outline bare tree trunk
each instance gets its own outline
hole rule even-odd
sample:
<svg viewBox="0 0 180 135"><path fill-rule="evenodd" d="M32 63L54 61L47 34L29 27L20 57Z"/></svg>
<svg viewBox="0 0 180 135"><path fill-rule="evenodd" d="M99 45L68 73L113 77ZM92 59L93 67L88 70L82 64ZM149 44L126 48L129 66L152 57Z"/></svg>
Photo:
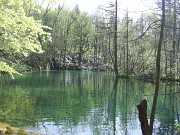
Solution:
<svg viewBox="0 0 180 135"><path fill-rule="evenodd" d="M126 21L127 25L127 37L126 50L126 74L128 77L129 73L129 40L128 42L129 38L129 33L128 26L129 28L129 23L128 10L127 11L127 23Z"/></svg>
<svg viewBox="0 0 180 135"><path fill-rule="evenodd" d="M176 48L176 40L177 34L176 29L177 25L176 20L177 22L176 9L177 11L176 6L177 1L175 0L174 1L174 11L175 9L174 13L174 17L173 30L173 47L172 56L173 54L172 59L172 73L171 77L175 78L175 62Z"/></svg>
<svg viewBox="0 0 180 135"><path fill-rule="evenodd" d="M115 2L115 22L114 26L115 24L114 29L114 59L115 57L114 62L114 70L116 78L118 78L118 70L117 57L117 0Z"/></svg>
<svg viewBox="0 0 180 135"><path fill-rule="evenodd" d="M144 101L143 99L139 105L137 105L137 106L139 113L139 121L141 122L141 126L142 134L145 135L150 135L148 134L149 132L149 128L147 116L147 101L145 98Z"/></svg>
<svg viewBox="0 0 180 135"><path fill-rule="evenodd" d="M159 89L160 77L160 68L161 52L161 48L163 40L164 31L165 21L165 0L162 0L162 13L161 26L160 37L158 45L157 55L156 62L156 83L154 96L153 100L153 104L151 113L150 122L150 134L152 134L154 121L156 109L157 102Z"/></svg>
<svg viewBox="0 0 180 135"><path fill-rule="evenodd" d="M153 104L150 118L150 126L148 125L147 116L147 104L146 100L143 100L137 107L139 111L139 119L141 123L141 127L143 135L152 135L153 129L153 127L155 115L157 102L159 89L160 77L160 67L161 53L161 49L163 38L164 33L165 19L165 0L162 0L162 13L161 26L160 37L158 45L157 55L156 62L156 80L155 91L153 100Z"/></svg>

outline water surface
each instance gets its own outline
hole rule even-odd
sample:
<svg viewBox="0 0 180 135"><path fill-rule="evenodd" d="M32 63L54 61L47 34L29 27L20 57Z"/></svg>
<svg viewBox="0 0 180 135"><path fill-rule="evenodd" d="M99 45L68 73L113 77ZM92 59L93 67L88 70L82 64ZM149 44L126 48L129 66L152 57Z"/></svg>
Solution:
<svg viewBox="0 0 180 135"><path fill-rule="evenodd" d="M100 72L74 71L42 71L40 72L36 72L26 73L22 76L16 76L14 80L13 79L1 76L0 81L0 122L8 123L13 126L25 129L29 129L37 131L44 135L141 135L140 124L138 118L138 112L136 106L144 98L148 100L148 112L150 112L153 98L154 84L131 80L120 79L116 83L112 73ZM160 93L157 106L157 109L154 134L165 135L176 135L177 131L174 125L176 123L180 123L180 88L178 83L169 83L160 83Z"/></svg>

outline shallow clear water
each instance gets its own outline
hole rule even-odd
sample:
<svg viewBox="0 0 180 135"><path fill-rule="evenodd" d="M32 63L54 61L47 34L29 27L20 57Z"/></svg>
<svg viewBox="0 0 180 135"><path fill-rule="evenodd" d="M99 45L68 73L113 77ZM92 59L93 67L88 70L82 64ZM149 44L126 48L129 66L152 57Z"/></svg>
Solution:
<svg viewBox="0 0 180 135"><path fill-rule="evenodd" d="M148 112L150 112L153 98L154 84L131 80L119 79L117 83L114 81L112 73L100 72L72 71L44 71L40 72L36 72L26 73L22 76L16 76L14 80L10 78L0 77L0 122L7 123L13 126L37 131L44 135L141 135L140 124L138 118L138 112L136 106L142 99L146 98L148 101ZM177 83L160 83L160 93L157 106L157 109L154 134L166 135L176 135L177 131L174 125L176 123L180 123L180 85Z"/></svg>

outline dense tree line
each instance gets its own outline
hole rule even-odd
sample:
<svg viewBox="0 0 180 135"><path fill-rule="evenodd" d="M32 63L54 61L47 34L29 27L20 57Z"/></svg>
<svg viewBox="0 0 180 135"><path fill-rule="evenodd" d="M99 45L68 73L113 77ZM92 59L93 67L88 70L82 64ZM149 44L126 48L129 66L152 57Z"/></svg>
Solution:
<svg viewBox="0 0 180 135"><path fill-rule="evenodd" d="M114 70L117 63L118 73L122 75L146 74L154 76L156 67L155 66L158 40L159 40L160 28L160 20L161 16L157 12L149 13L143 13L139 19L135 20L129 17L128 10L126 14L123 18L116 18L116 3L110 2L109 6L104 8L99 12L91 16L85 12L81 12L77 5L72 11L61 5L54 7L57 4L53 1L48 1L47 7L41 6L43 5L43 1L36 2L32 0L7 0L9 1L1 0L0 5L1 19L0 24L0 70L4 72L17 73L15 71L41 69L51 69L55 70L66 69L79 69L102 70ZM162 46L161 71L161 75L165 78L174 78L179 79L180 75L180 44L180 25L179 16L180 12L179 8L180 4L178 0L166 0L166 15L164 37ZM116 41L117 39L117 47L114 46ZM158 5L160 9L160 4Z"/></svg>

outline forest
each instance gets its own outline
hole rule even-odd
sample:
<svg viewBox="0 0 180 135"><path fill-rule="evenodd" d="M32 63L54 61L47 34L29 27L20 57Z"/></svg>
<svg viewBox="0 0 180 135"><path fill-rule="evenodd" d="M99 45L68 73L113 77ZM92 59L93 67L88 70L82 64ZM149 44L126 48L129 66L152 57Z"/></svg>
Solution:
<svg viewBox="0 0 180 135"><path fill-rule="evenodd" d="M35 120L31 121L33 126L43 116L48 114L40 111L44 109L43 102L49 111L52 106L56 112L53 117L57 117L59 110L55 109L54 102L62 109L64 114L58 120L64 120L68 112L76 118L76 114L77 108L72 105L78 103L82 105L86 111L90 111L93 107L94 98L100 93L103 99L97 98L98 102L104 101L102 105L106 106L109 109L99 111L102 113L109 113L109 122L114 124L113 129L114 135L116 130L116 103L121 103L121 99L126 92L126 100L132 96L135 102L138 98L138 103L141 102L137 107L139 112L139 118L143 135L149 135L153 134L156 108L159 92L162 88L160 80L167 82L171 81L171 83L163 89L163 95L161 92L161 102L167 98L166 87L173 90L169 95L174 94L173 105L167 105L176 108L177 122L172 122L173 133L179 131L179 128L174 131L174 125L179 126L178 98L179 90L178 88L180 79L180 0L157 0L155 9L150 9L150 12L142 12L139 18L136 19L129 16L131 12L127 9L124 16L119 17L118 5L118 1L110 2L108 6L100 6L94 14L90 14L86 12L82 12L77 4L72 10L54 0L0 0L0 77L10 75L11 79L6 86L4 82L0 86L1 89L8 89L7 93L0 90L0 94L4 100L6 95L9 91L12 95L12 83L17 90L14 95L14 102L21 102L19 97L23 97L23 90L20 87L27 90L24 95L28 94L26 106L31 105L32 112L36 112L37 107L39 112L44 114L37 117L33 114ZM135 90L139 87L143 94L141 96L147 99L146 92L151 95L150 102L152 109L147 108L147 101L136 97L138 90L131 95L127 92L130 86L137 86ZM135 79L142 80L146 82L151 82L155 88L154 92L143 90L140 82L130 82ZM81 101L79 101L79 97L85 102L85 96L89 98L91 106L86 105ZM75 72L78 71L105 71L108 75L98 72L99 75L89 72ZM117 89L121 89L124 93L120 93L120 98L117 100ZM0 108L6 106L11 98L7 98L8 102L4 101L4 103L0 104ZM123 87L117 85L118 83L118 78L128 79L119 82ZM32 71L53 71L51 72L37 72L36 77ZM69 104L73 108L64 109L65 104ZM46 88L52 89L50 98ZM114 82L106 77L117 78ZM132 107L136 106L133 103L128 106L128 102L126 107ZM147 116L151 113L149 126ZM56 97L57 101L48 101L52 98ZM21 81L17 83L15 77L20 78ZM57 79L56 74L60 74L61 79ZM43 96L42 87L47 92ZM83 81L87 79L87 84L83 85ZM0 116L7 116L0 111ZM76 97L70 102L72 95ZM31 83L36 86L31 89ZM22 108L27 111L22 102ZM78 122L72 120L75 126ZM84 113L82 117L89 117ZM35 101L30 100L32 95ZM15 116L19 117L18 110ZM100 85L95 81L99 79ZM63 104L57 100L62 99ZM23 75L21 74L29 72L29 74ZM29 87L23 87L24 83ZM22 81L21 78L28 77ZM177 84L170 84L173 82L177 82ZM67 93L62 90L69 90ZM108 73L113 73L113 77ZM30 84L25 81L30 80ZM37 79L37 84L33 81ZM147 85L143 83L143 88ZM78 121L82 120L79 116ZM64 95L59 98L58 95ZM32 91L37 88L36 92ZM122 106L126 103L122 102ZM34 93L38 94L35 97ZM169 103L172 97L170 97ZM14 109L10 108L10 111Z"/></svg>
<svg viewBox="0 0 180 135"><path fill-rule="evenodd" d="M160 10L161 4L157 2L157 7L154 12L148 13L142 13L141 17L136 20L134 20L128 16L128 10L126 11L126 15L121 19L116 17L115 10L116 4L110 1L109 6L101 9L95 15L90 15L85 12L81 12L78 5L72 10L67 9L62 5L56 5L55 1L51 0L42 1L40 2L32 0L1 0L0 10L1 14L0 31L0 71L12 74L33 70L56 70L69 69L76 70L83 69L88 70L113 71L115 62L119 70L118 69L118 74L122 76L139 76L139 78L150 78L154 76L156 67L155 66L157 47L160 32L161 20ZM165 9L166 13L165 21L164 36L162 45L161 60L161 79L174 79L179 80L180 76L180 44L180 23L179 19L180 9L180 4L178 0L167 0ZM42 6L44 2L48 2L47 6ZM115 49L114 45L115 41L117 44ZM115 29L116 25L117 32Z"/></svg>

